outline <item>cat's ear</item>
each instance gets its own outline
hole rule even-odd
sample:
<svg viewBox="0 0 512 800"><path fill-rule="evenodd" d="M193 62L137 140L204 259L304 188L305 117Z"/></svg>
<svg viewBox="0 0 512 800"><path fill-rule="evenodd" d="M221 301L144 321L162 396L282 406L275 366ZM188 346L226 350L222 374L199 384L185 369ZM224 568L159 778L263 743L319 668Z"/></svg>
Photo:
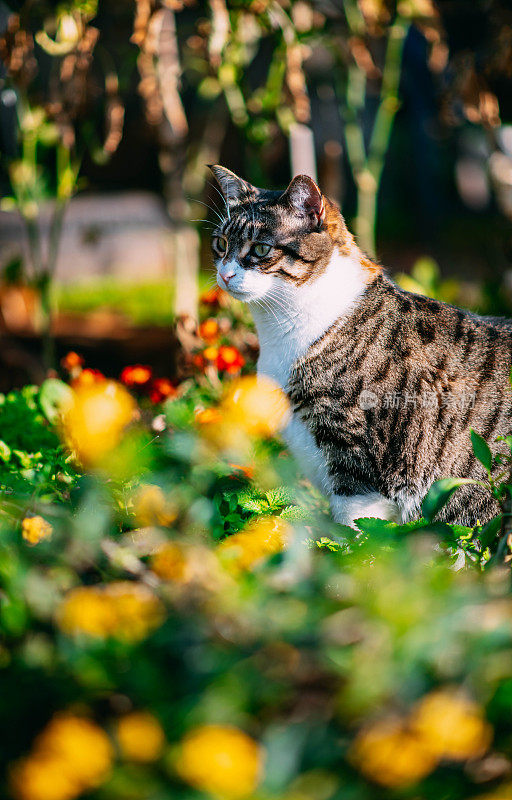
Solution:
<svg viewBox="0 0 512 800"><path fill-rule="evenodd" d="M281 198L281 201L286 203L295 210L309 218L314 227L321 227L325 218L325 206L322 194L315 182L308 175L297 175L291 182Z"/></svg>
<svg viewBox="0 0 512 800"><path fill-rule="evenodd" d="M234 205L245 200L254 198L258 191L254 186L240 178L234 173L225 167L218 165L208 165L217 181L223 194L229 205Z"/></svg>

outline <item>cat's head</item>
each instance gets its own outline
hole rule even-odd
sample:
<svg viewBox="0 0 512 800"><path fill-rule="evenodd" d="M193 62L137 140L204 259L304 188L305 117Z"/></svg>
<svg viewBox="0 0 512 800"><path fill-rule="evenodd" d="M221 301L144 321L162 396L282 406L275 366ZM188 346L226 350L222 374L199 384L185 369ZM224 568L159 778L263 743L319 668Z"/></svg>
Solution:
<svg viewBox="0 0 512 800"><path fill-rule="evenodd" d="M342 255L348 255L354 246L352 237L347 229L339 209L323 195L313 180L305 175L296 176L285 191L272 191L259 189L246 182L224 167L216 165L211 167L225 201L222 211L223 218L212 232L212 248L219 286L237 298L250 302L267 298L287 288L304 286L318 277L325 271L336 247Z"/></svg>

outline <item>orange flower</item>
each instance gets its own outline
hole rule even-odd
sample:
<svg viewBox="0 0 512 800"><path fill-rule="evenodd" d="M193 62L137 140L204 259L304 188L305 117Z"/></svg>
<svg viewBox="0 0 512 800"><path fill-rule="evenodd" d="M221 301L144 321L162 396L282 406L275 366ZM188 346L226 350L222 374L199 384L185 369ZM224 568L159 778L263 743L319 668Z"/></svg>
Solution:
<svg viewBox="0 0 512 800"><path fill-rule="evenodd" d="M152 381L150 388L149 397L151 401L156 404L161 402L166 399L173 396L176 392L176 387L172 381L166 378L157 378Z"/></svg>
<svg viewBox="0 0 512 800"><path fill-rule="evenodd" d="M204 370L205 366L205 360L202 354L198 353L197 353L192 356L192 363L194 367L200 370Z"/></svg>
<svg viewBox="0 0 512 800"><path fill-rule="evenodd" d="M225 293L219 287L215 287L203 293L200 298L200 302L205 305L215 306L219 305L221 300L225 298Z"/></svg>
<svg viewBox="0 0 512 800"><path fill-rule="evenodd" d="M70 351L62 358L60 362L62 366L66 371L71 372L84 365L84 359L80 355L73 351Z"/></svg>
<svg viewBox="0 0 512 800"><path fill-rule="evenodd" d="M203 350L203 356L206 361L213 362L217 362L219 351L217 347L209 346Z"/></svg>
<svg viewBox="0 0 512 800"><path fill-rule="evenodd" d="M200 337L205 341L211 343L215 342L219 336L219 327L217 322L214 318L209 318L199 325L198 332Z"/></svg>
<svg viewBox="0 0 512 800"><path fill-rule="evenodd" d="M218 423L222 421L222 415L220 411L216 408L209 408L203 409L196 410L195 415L195 419L198 424L203 425Z"/></svg>
<svg viewBox="0 0 512 800"><path fill-rule="evenodd" d="M138 364L136 365L125 367L122 371L120 377L121 382L127 386L134 387L142 387L148 384L152 377L152 369L148 366Z"/></svg>
<svg viewBox="0 0 512 800"><path fill-rule="evenodd" d="M100 383L106 380L105 376L99 370L87 368L81 371L71 382L71 386L74 388L90 386Z"/></svg>
<svg viewBox="0 0 512 800"><path fill-rule="evenodd" d="M247 479L251 480L254 475L254 468L249 466L245 466L233 463L229 463L229 465L235 472L239 472L243 474Z"/></svg>
<svg viewBox="0 0 512 800"><path fill-rule="evenodd" d="M226 372L229 374L237 374L245 364L245 360L244 358L238 349L232 346L221 346L219 349L217 359L217 365L218 369Z"/></svg>

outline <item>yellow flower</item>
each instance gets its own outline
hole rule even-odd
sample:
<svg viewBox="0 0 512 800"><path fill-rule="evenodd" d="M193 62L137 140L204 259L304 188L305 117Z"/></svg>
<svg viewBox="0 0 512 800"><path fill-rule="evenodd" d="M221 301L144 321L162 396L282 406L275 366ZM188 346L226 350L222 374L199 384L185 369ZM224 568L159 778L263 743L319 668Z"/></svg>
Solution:
<svg viewBox="0 0 512 800"><path fill-rule="evenodd" d="M53 528L43 517L38 515L39 516L27 517L22 521L22 538L31 545L35 545L44 539L49 539L53 532Z"/></svg>
<svg viewBox="0 0 512 800"><path fill-rule="evenodd" d="M64 412L62 421L64 434L69 446L74 449L82 462L87 465L95 465L114 448L120 440L123 432L134 416L135 403L132 397L121 385L110 380L90 385L79 386L74 390L71 404Z"/></svg>
<svg viewBox="0 0 512 800"><path fill-rule="evenodd" d="M68 773L66 763L61 759L46 755L37 753L20 760L12 769L10 775L10 785L13 796L18 800L71 800L81 794L81 785Z"/></svg>
<svg viewBox="0 0 512 800"><path fill-rule="evenodd" d="M187 565L187 561L182 548L177 543L169 542L160 547L152 557L150 561L150 567L152 571L162 579L180 582L186 581Z"/></svg>
<svg viewBox="0 0 512 800"><path fill-rule="evenodd" d="M264 437L273 435L286 426L290 416L289 404L285 395L277 384L267 378L250 376L237 380L230 389L222 404L228 422L238 426L250 435Z"/></svg>
<svg viewBox="0 0 512 800"><path fill-rule="evenodd" d="M218 725L206 725L192 730L183 740L177 762L177 770L182 779L194 787L212 794L218 797L236 800L250 796L255 791L261 775L263 760L263 751L259 744L242 731L234 727Z"/></svg>
<svg viewBox="0 0 512 800"><path fill-rule="evenodd" d="M373 781L387 787L397 788L413 785L430 773L437 766L437 757L423 742L420 738L409 731L400 720L388 719L376 723L360 732L352 747L351 758L364 775Z"/></svg>
<svg viewBox="0 0 512 800"><path fill-rule="evenodd" d="M80 587L70 590L64 598L57 611L57 622L63 632L72 635L84 634L100 638L114 637L127 641L137 641L142 639L159 626L163 620L164 613L162 604L150 589L140 584L128 581L119 581L103 586Z"/></svg>
<svg viewBox="0 0 512 800"><path fill-rule="evenodd" d="M106 733L97 725L89 719L64 714L55 716L36 740L36 748L39 752L62 759L67 763L69 772L85 787L90 788L100 785L105 779L110 770L113 757L113 747Z"/></svg>
<svg viewBox="0 0 512 800"><path fill-rule="evenodd" d="M430 693L420 701L412 712L410 722L412 730L423 739L433 753L440 758L445 758L462 761L482 755L489 747L492 736L492 728L484 718L482 709L466 696L453 689L442 689Z"/></svg>
<svg viewBox="0 0 512 800"><path fill-rule="evenodd" d="M122 756L128 760L142 762L151 762L157 760L161 755L165 741L165 735L159 722L150 712L138 711L126 715L118 721L116 729L116 736Z"/></svg>
<svg viewBox="0 0 512 800"><path fill-rule="evenodd" d="M237 572L250 569L264 558L275 554L284 550L289 542L292 534L292 528L283 518L274 516L263 516L250 521L244 530L225 539L217 546L217 552L227 566Z"/></svg>
<svg viewBox="0 0 512 800"><path fill-rule="evenodd" d="M113 749L109 739L103 730L89 719L63 714L54 717L36 740L31 754L16 764L11 773L10 782L14 796L20 800L69 800L103 783L110 772L113 758Z"/></svg>
<svg viewBox="0 0 512 800"><path fill-rule="evenodd" d="M171 525L177 517L176 511L166 497L163 491L159 486L150 484L140 487L135 498L134 505L134 511L139 525L146 526L160 525L165 527Z"/></svg>

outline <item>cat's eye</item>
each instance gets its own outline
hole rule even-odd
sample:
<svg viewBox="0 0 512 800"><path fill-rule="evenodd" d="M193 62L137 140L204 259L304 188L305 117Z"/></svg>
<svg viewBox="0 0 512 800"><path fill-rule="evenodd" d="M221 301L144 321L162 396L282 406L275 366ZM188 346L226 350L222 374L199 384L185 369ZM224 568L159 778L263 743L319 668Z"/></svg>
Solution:
<svg viewBox="0 0 512 800"><path fill-rule="evenodd" d="M212 241L213 246L219 253L224 254L227 252L228 246L227 239L224 237L217 236L219 237L214 237L213 242Z"/></svg>
<svg viewBox="0 0 512 800"><path fill-rule="evenodd" d="M263 258L268 255L271 249L272 249L271 245L262 243L256 243L253 247L253 251L256 256L260 258Z"/></svg>

